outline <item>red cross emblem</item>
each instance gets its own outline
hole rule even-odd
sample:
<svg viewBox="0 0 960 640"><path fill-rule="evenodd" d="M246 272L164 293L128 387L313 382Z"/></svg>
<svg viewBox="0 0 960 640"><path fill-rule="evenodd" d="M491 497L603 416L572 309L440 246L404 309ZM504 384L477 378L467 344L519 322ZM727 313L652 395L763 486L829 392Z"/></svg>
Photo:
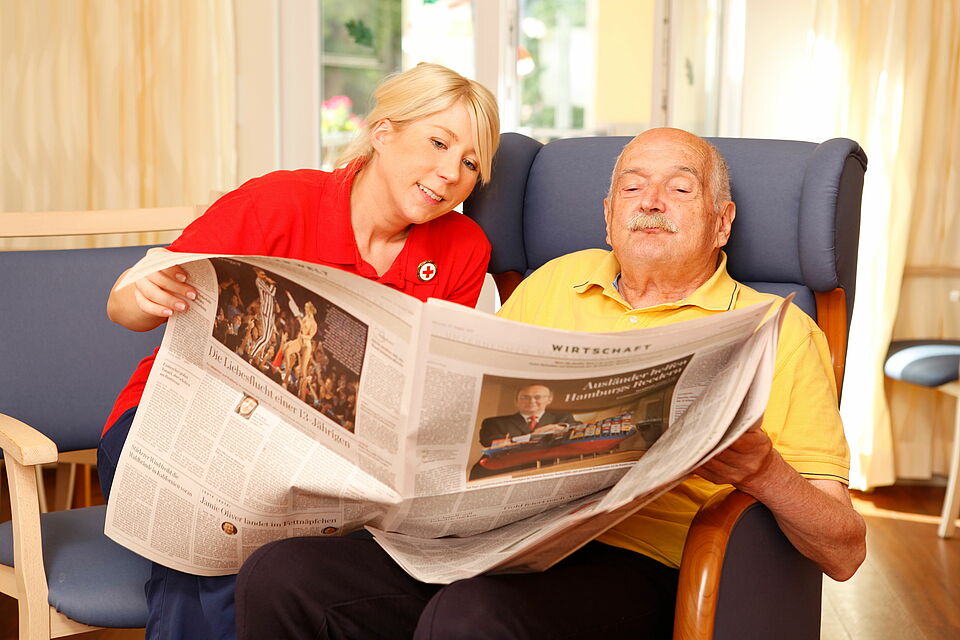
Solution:
<svg viewBox="0 0 960 640"><path fill-rule="evenodd" d="M427 282L431 280L436 276L437 270L436 264L431 260L427 260L419 263L417 274L419 279L424 282Z"/></svg>

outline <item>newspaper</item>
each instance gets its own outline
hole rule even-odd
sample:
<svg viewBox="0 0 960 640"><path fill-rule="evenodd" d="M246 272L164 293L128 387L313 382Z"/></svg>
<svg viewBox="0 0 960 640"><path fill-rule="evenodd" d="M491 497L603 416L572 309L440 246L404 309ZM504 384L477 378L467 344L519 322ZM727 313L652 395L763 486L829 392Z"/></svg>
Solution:
<svg viewBox="0 0 960 640"><path fill-rule="evenodd" d="M281 258L176 253L154 248L118 286L175 264L182 264L199 293L188 312L173 315L168 325L118 466L107 511L105 533L116 542L162 565L197 575L233 574L257 547L277 539L307 535L341 535L364 527L413 578L443 584L489 571L530 571L544 569L662 494L760 420L769 394L779 322L786 304L773 314L770 303L661 327L613 333L581 333L524 325L441 300L421 301L364 278L332 268ZM515 419L521 398L543 402L564 420L525 433L490 434L499 420Z"/></svg>

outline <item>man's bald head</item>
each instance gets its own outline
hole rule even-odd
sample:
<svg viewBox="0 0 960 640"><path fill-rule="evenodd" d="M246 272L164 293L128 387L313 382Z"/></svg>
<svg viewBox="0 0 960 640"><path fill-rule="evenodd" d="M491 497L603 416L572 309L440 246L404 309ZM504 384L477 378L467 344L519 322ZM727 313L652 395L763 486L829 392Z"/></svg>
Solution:
<svg viewBox="0 0 960 640"><path fill-rule="evenodd" d="M705 175L699 177L706 184L712 200L712 209L717 213L731 197L728 165L723 157L714 146L702 138L684 130L673 128L658 128L645 131L628 142L619 155L612 174L608 197L615 197L615 184L622 170L623 159L629 149L646 141L653 140L670 140L679 145L685 145L702 158L702 165L705 169Z"/></svg>

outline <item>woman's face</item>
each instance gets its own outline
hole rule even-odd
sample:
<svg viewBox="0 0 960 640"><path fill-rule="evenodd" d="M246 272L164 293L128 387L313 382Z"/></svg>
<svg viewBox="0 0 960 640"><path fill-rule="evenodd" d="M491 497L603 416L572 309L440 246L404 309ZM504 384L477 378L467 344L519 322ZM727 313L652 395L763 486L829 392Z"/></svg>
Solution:
<svg viewBox="0 0 960 640"><path fill-rule="evenodd" d="M479 176L479 164L473 141L472 124L469 113L462 103L458 102L445 109L408 124L401 128L386 120L375 126L372 135L381 177L386 186L386 203L392 210L384 213L401 217L406 224L420 224L436 218L450 211L470 194Z"/></svg>

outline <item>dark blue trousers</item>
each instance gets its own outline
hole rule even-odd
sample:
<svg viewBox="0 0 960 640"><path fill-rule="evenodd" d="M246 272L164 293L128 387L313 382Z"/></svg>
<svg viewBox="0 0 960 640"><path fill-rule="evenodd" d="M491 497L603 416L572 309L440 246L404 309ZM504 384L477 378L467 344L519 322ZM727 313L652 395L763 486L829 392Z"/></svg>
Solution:
<svg viewBox="0 0 960 640"><path fill-rule="evenodd" d="M406 639L425 640L566 640L670 639L679 572L642 555L594 541L543 573L480 576L443 586L423 583L408 576L371 538L301 537L271 543L257 550L242 567L236 584L237 630L240 640Z"/></svg>
<svg viewBox="0 0 960 640"><path fill-rule="evenodd" d="M211 577L198 576L184 573L154 563L151 577L145 586L149 613L145 637L150 640L233 640L236 636L234 616L234 595L235 575ZM98 450L98 472L104 499L108 500L119 457L136 412L135 407L122 414L102 438Z"/></svg>

